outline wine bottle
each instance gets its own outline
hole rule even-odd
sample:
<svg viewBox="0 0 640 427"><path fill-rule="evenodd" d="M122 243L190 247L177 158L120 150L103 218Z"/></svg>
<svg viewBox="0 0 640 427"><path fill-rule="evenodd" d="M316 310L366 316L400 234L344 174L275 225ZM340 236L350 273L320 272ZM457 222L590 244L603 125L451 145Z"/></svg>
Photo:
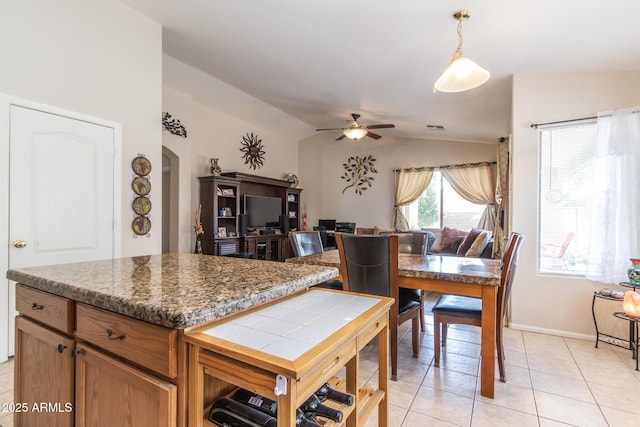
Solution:
<svg viewBox="0 0 640 427"><path fill-rule="evenodd" d="M322 427L321 425L307 418L304 413L299 407L296 412L296 427Z"/></svg>
<svg viewBox="0 0 640 427"><path fill-rule="evenodd" d="M214 403L209 414L209 420L218 425L238 426L257 425L268 427L277 427L277 420L276 418L253 407L235 400L225 397L220 397ZM233 422L230 420L236 420Z"/></svg>
<svg viewBox="0 0 640 427"><path fill-rule="evenodd" d="M265 413L274 417L277 417L277 402L262 396L241 388L238 388L234 393L232 397L235 400L249 405Z"/></svg>
<svg viewBox="0 0 640 427"><path fill-rule="evenodd" d="M320 399L315 395L313 395L303 403L300 408L303 412L305 416L313 420L318 416L326 418L333 420L337 422L341 422L343 417L342 411L334 409L325 405L321 403Z"/></svg>
<svg viewBox="0 0 640 427"><path fill-rule="evenodd" d="M314 394L322 401L327 399L331 400L351 406L354 402L354 397L353 395L341 392L330 387L329 383L326 383L318 389Z"/></svg>

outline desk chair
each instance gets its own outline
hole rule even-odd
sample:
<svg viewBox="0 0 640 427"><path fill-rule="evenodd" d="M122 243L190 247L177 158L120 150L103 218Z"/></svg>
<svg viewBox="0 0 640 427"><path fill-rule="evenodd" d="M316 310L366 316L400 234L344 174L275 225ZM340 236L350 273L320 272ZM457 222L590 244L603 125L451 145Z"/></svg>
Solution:
<svg viewBox="0 0 640 427"><path fill-rule="evenodd" d="M434 317L434 366L439 367L441 341L440 336L442 330L442 346L446 346L447 330L449 324L466 324L481 327L482 300L480 298L452 295L442 295L432 310ZM504 255L499 286L497 294L496 321L496 341L498 362L501 382L506 382L506 377L504 365L504 351L502 333L504 317L506 312L505 308L508 302L518 259L520 247L524 239L524 235L517 233L512 233Z"/></svg>
<svg viewBox="0 0 640 427"><path fill-rule="evenodd" d="M398 235L376 236L336 233L336 241L340 257L340 268L345 290L367 294L391 297L395 299L389 317L390 321L391 375L392 380L397 380L398 346L398 326L408 320L412 320L412 343L413 357L417 357L419 349L418 336L420 304L412 299L403 297L399 292L398 281Z"/></svg>
<svg viewBox="0 0 640 427"><path fill-rule="evenodd" d="M289 239L295 255L297 257L301 257L316 254L320 254L324 252L322 243L319 231L298 231L296 232L289 232ZM340 280L330 280L314 286L342 291L344 283Z"/></svg>

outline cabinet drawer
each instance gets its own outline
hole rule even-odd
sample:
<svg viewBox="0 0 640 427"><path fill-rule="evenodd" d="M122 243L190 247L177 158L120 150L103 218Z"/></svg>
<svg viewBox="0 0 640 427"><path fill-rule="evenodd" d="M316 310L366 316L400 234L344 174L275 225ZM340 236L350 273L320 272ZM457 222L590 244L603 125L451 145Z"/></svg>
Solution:
<svg viewBox="0 0 640 427"><path fill-rule="evenodd" d="M177 355L178 335L177 330L162 327L82 304L77 304L77 337L130 361L170 378L175 378L177 374Z"/></svg>
<svg viewBox="0 0 640 427"><path fill-rule="evenodd" d="M18 283L16 290L16 310L23 315L70 335L74 333L74 301L45 292L34 289Z"/></svg>

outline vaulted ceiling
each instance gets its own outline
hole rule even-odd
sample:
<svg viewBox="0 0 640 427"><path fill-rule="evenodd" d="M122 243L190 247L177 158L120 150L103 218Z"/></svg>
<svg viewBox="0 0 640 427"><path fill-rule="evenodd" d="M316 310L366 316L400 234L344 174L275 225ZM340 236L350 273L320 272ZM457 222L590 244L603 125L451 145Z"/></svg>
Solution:
<svg viewBox="0 0 640 427"><path fill-rule="evenodd" d="M394 123L397 128L379 130L378 134L402 137L483 142L491 142L509 133L512 75L519 73L551 73L640 70L640 26L636 21L640 14L640 0L540 0L534 1L492 0L187 0L120 0L163 25L163 49L165 53L243 91L315 128L345 127L351 113L361 114L360 124ZM463 24L464 54L491 72L491 80L481 87L463 93L433 93L433 85L446 66L457 43L456 22L451 15L458 9L470 9L472 17ZM445 130L430 130L427 125L443 126Z"/></svg>

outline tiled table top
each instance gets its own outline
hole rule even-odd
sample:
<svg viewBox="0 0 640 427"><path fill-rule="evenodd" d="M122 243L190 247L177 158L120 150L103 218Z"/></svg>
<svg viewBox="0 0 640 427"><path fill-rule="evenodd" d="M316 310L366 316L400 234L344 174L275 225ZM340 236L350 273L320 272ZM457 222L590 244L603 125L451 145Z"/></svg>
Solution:
<svg viewBox="0 0 640 427"><path fill-rule="evenodd" d="M269 306L261 310L256 311L203 331L204 334L221 339L275 356L292 361L299 357L378 303L380 299L376 297L312 290L303 294Z"/></svg>

